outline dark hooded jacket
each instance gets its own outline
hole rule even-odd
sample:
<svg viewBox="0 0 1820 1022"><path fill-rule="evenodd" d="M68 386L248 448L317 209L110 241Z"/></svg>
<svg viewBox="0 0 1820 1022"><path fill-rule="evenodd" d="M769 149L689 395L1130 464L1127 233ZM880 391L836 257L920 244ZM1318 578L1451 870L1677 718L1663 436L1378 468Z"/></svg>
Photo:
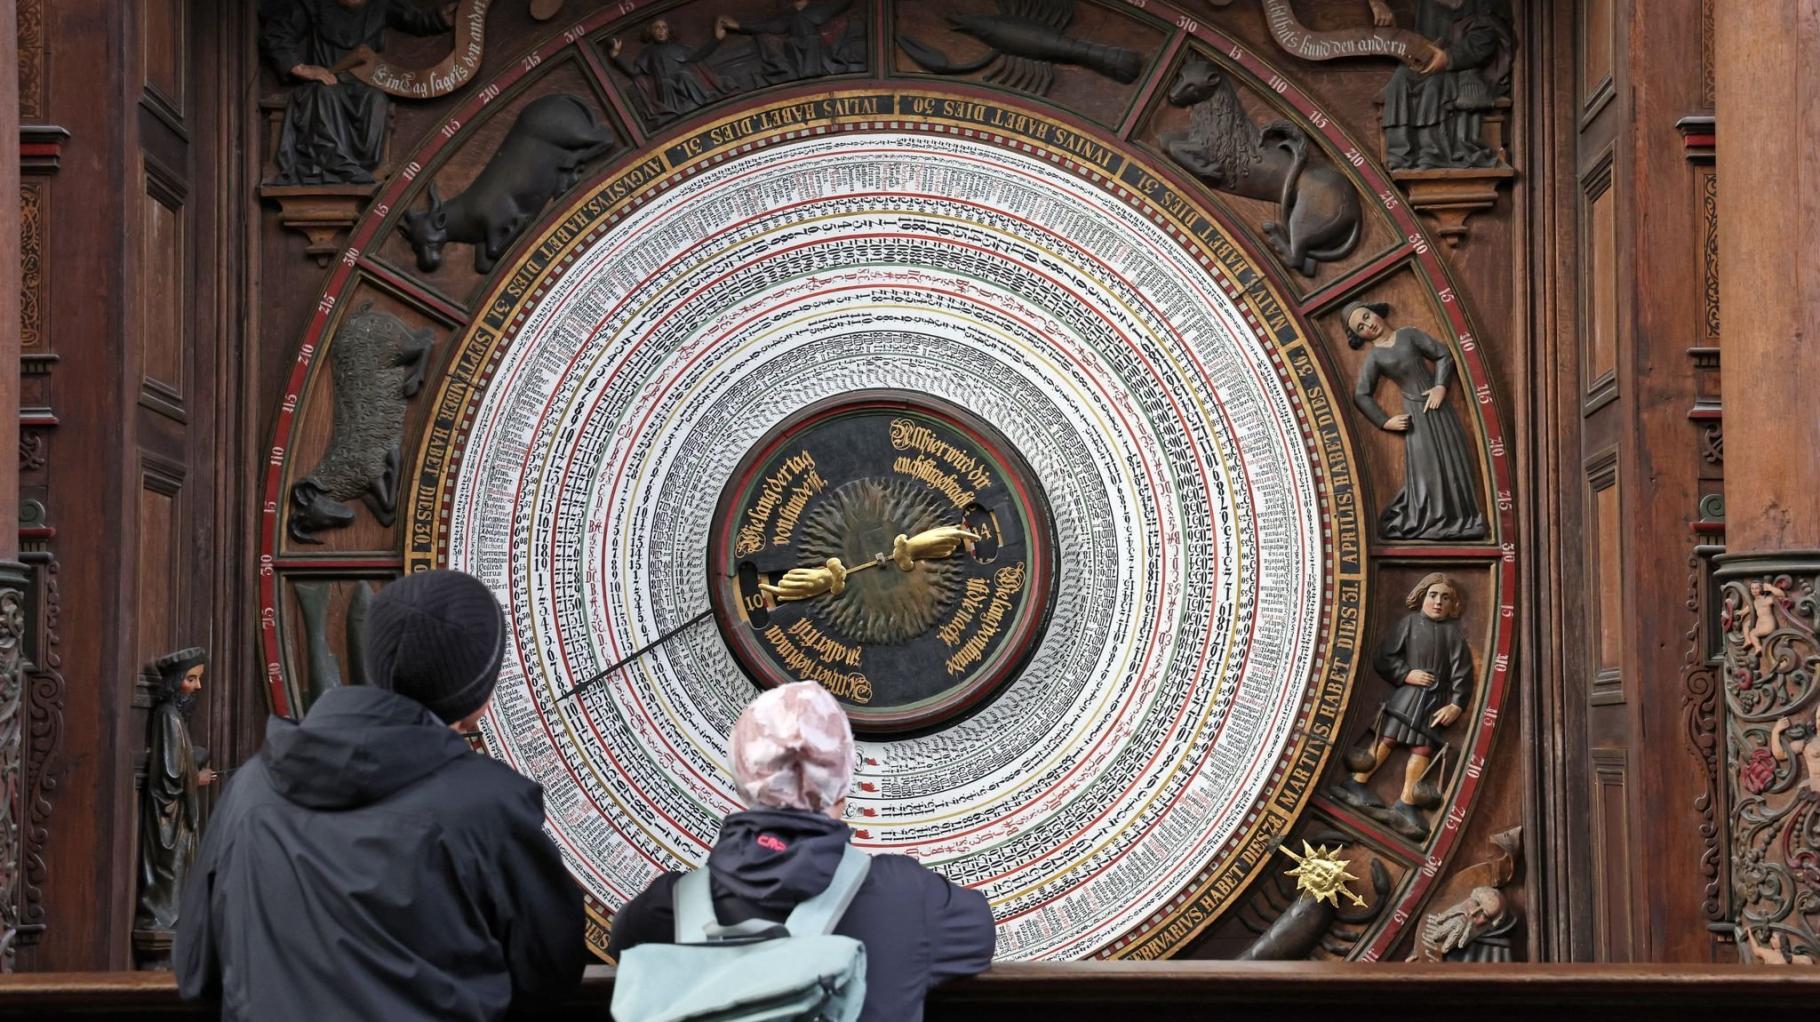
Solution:
<svg viewBox="0 0 1820 1022"><path fill-rule="evenodd" d="M990 966L995 942L994 921L986 899L977 892L956 885L904 855L873 856L867 877L834 932L860 940L867 952L866 996L860 1022L919 1022L926 990L947 979L979 973ZM821 814L784 810L761 810L729 814L708 860L710 886L719 923L731 925L751 918L784 921L792 907L827 888L852 833L846 825ZM673 888L681 872L662 875L614 916L609 952L616 960L625 949L644 943L674 942Z"/></svg>
<svg viewBox="0 0 1820 1022"><path fill-rule="evenodd" d="M414 700L374 687L343 687L324 693L301 724L273 717L262 751L235 775L214 813L182 901L174 963L184 997L219 996L224 1018L277 1022L294 1019L483 1020L502 1018L514 997L538 997L577 983L585 958L581 896L543 829L542 789L502 764L472 752L467 743Z"/></svg>

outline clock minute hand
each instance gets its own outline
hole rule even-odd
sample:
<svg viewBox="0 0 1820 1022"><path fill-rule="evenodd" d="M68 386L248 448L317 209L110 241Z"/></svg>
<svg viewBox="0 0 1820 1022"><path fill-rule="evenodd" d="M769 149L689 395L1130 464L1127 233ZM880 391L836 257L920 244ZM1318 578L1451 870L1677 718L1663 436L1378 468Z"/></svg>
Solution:
<svg viewBox="0 0 1820 1022"><path fill-rule="evenodd" d="M557 697L557 702L568 699L606 679L625 666L681 632L711 617L713 610L709 608L665 633Z"/></svg>

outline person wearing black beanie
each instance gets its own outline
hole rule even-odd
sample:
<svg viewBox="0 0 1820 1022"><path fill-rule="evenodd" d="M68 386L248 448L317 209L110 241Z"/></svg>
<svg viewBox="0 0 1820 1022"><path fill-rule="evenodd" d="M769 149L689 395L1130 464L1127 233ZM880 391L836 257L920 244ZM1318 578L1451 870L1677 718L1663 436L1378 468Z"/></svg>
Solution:
<svg viewBox="0 0 1820 1022"><path fill-rule="evenodd" d="M218 997L224 1019L305 1020L332 1018L488 1020L502 1018L514 1000L554 995L579 981L586 956L581 895L545 832L541 787L471 748L462 736L483 713L501 669L508 636L499 603L480 580L456 571L433 571L410 575L381 589L368 612L367 685L333 688L317 699L301 722L272 717L261 752L235 773L215 811L181 901L173 963L185 998Z"/></svg>
<svg viewBox="0 0 1820 1022"><path fill-rule="evenodd" d="M498 677L505 649L506 629L502 610L490 591L477 578L459 571L435 570L406 576L384 588L368 610L367 676L371 684L388 689L419 702L447 724L467 721L485 707Z"/></svg>

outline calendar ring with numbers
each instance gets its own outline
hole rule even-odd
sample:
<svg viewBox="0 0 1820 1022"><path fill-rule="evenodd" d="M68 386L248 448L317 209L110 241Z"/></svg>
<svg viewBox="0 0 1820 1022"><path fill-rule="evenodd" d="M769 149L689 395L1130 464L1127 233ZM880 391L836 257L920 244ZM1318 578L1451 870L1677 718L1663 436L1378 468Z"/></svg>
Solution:
<svg viewBox="0 0 1820 1022"><path fill-rule="evenodd" d="M406 569L445 565L479 574L505 603L513 640L482 735L486 750L544 785L551 829L601 921L662 871L698 866L737 799L726 762L728 732L760 684L810 676L843 696L862 734L848 818L863 849L908 854L987 895L997 915L1002 958L1170 954L1243 896L1313 790L1347 701L1360 647L1366 576L1352 444L1308 328L1248 239L1135 151L1021 108L993 131L941 112L991 113L927 90L834 95L812 128L777 129L800 105L754 106L654 147L666 169L626 161L578 188L497 284L451 355L409 478ZM573 700L558 695L673 630L675 635ZM681 627L717 604L719 621Z"/></svg>
<svg viewBox="0 0 1820 1022"><path fill-rule="evenodd" d="M1055 549L1044 492L1034 472L998 430L960 407L924 394L870 389L817 402L785 420L758 442L734 470L718 502L707 564L709 592L723 636L740 666L763 687L814 680L836 695L861 733L902 732L936 726L986 700L1024 665L1046 625L1055 581Z"/></svg>

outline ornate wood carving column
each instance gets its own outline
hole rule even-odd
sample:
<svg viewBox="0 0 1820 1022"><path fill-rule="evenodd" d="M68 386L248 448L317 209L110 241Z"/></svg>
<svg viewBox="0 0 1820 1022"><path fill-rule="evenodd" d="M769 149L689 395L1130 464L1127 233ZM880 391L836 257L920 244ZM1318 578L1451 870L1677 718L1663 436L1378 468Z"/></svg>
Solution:
<svg viewBox="0 0 1820 1022"><path fill-rule="evenodd" d="M25 624L25 591L29 580L25 566L18 562L18 537L12 523L18 519L18 461L9 456L0 458L0 790L11 795L0 813L0 971L12 971L19 919L23 801L22 753L23 689L26 666L22 653ZM7 145L0 159L0 451L11 451L17 438L21 312L19 125L16 0L0 0L0 81L0 137Z"/></svg>
<svg viewBox="0 0 1820 1022"><path fill-rule="evenodd" d="M1723 636L1730 827L1732 913L1743 956L1767 962L1820 962L1820 708L1817 580L1820 576L1820 504L1813 495L1820 474L1820 419L1812 403L1820 378L1820 173L1810 157L1820 140L1820 34L1820 0L1764 0L1719 8L1715 51L1721 308L1728 309L1724 378L1726 527L1730 552L1719 559L1719 626Z"/></svg>

